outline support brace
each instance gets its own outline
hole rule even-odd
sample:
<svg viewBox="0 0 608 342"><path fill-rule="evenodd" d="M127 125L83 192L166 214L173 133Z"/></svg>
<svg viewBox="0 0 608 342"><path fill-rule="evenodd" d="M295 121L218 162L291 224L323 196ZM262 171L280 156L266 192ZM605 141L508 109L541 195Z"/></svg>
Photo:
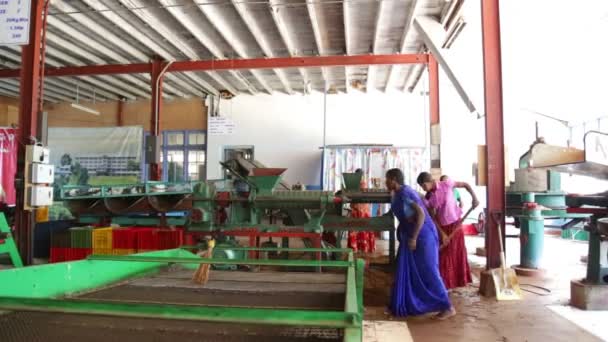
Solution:
<svg viewBox="0 0 608 342"><path fill-rule="evenodd" d="M471 98L460 81L450 64L447 50L441 47L441 42L446 33L441 24L435 19L430 17L422 16L416 18L414 21L414 25L421 35L425 44L433 56L437 60L448 77L466 106L471 113L475 112L478 110L473 103Z"/></svg>

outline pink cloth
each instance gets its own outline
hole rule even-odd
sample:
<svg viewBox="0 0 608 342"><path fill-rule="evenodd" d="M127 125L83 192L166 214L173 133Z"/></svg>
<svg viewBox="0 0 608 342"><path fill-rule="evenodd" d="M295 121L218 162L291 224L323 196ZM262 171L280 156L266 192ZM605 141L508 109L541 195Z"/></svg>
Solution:
<svg viewBox="0 0 608 342"><path fill-rule="evenodd" d="M430 193L426 201L426 205L436 211L439 222L442 225L450 225L461 219L462 211L455 198L453 191L455 184L453 180L448 180L444 181L436 182L436 189Z"/></svg>

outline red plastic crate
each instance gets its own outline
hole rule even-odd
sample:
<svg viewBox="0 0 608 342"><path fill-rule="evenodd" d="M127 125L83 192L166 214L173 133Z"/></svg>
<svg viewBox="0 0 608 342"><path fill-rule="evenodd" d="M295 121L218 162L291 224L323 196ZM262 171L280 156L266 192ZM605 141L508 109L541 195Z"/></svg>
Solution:
<svg viewBox="0 0 608 342"><path fill-rule="evenodd" d="M54 263L68 261L68 250L71 248L61 247L52 247L51 246L50 251L49 263Z"/></svg>
<svg viewBox="0 0 608 342"><path fill-rule="evenodd" d="M137 228L133 228L129 227L130 228L118 228L113 230L113 235L112 248L115 249L133 249L133 250L137 248L137 243L138 237L137 232Z"/></svg>
<svg viewBox="0 0 608 342"><path fill-rule="evenodd" d="M183 244L183 229L178 229L140 228L139 228L136 228L137 234L137 251L145 251L169 249L176 248Z"/></svg>
<svg viewBox="0 0 608 342"><path fill-rule="evenodd" d="M88 256L92 254L92 248L68 248L67 254L67 258L69 258L65 261L72 261L85 259Z"/></svg>

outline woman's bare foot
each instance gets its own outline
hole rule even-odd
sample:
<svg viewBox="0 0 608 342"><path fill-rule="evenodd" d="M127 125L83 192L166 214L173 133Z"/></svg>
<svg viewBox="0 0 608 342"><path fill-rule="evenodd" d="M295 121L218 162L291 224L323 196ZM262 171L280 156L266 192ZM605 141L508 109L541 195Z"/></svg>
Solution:
<svg viewBox="0 0 608 342"><path fill-rule="evenodd" d="M455 315L456 315L456 311L453 306L449 309L441 312L435 316L435 319L440 320L445 320Z"/></svg>

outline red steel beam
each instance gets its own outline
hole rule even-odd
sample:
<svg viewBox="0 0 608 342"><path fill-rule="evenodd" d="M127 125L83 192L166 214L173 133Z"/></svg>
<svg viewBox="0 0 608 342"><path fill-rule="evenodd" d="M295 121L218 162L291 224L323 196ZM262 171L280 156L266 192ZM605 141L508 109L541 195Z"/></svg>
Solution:
<svg viewBox="0 0 608 342"><path fill-rule="evenodd" d="M31 13L30 20L29 45L22 46L20 78L20 85L19 128L17 132L18 149L16 183L16 234L19 250L24 263L28 265L32 263L33 231L34 224L33 213L25 210L25 187L26 145L32 144L31 137L38 138L38 114L41 110L39 101L40 95L40 85L43 81L41 77L41 55L43 20L42 16L44 5L44 0L32 0L30 9Z"/></svg>
<svg viewBox="0 0 608 342"><path fill-rule="evenodd" d="M390 55L367 55L345 56L325 56L303 57L244 59L199 61L175 61L166 72L218 70L261 69L316 67L347 66L360 65L427 64L429 58L427 54L394 54ZM91 66L77 66L54 68L47 68L44 75L48 76L106 75L115 74L147 73L151 72L152 63L137 63L135 64L101 65ZM5 69L0 71L0 78L19 77L19 70Z"/></svg>
<svg viewBox="0 0 608 342"><path fill-rule="evenodd" d="M486 268L488 269L500 267L500 238L504 243L505 231L505 162L504 139L503 106L501 50L499 7L499 0L481 0L482 22L482 38L484 65L485 124L486 131L487 189L487 206L488 214L485 243L487 258ZM498 235L498 223L502 228L502 234Z"/></svg>
<svg viewBox="0 0 608 342"><path fill-rule="evenodd" d="M439 90L439 80L438 63L432 55L429 55L428 69L429 71L429 98L430 102L429 106L430 112L430 124L432 125L440 123L440 113Z"/></svg>
<svg viewBox="0 0 608 342"><path fill-rule="evenodd" d="M157 137L160 135L160 124L163 100L162 95L163 74L165 65L160 59L154 59L151 64L152 65L150 73L151 87L152 91L151 102L150 132ZM161 173L161 166L157 163L150 163L150 180L160 181L162 176Z"/></svg>
<svg viewBox="0 0 608 342"><path fill-rule="evenodd" d="M117 107L117 126L123 126L124 124L124 101L122 98L118 100Z"/></svg>

